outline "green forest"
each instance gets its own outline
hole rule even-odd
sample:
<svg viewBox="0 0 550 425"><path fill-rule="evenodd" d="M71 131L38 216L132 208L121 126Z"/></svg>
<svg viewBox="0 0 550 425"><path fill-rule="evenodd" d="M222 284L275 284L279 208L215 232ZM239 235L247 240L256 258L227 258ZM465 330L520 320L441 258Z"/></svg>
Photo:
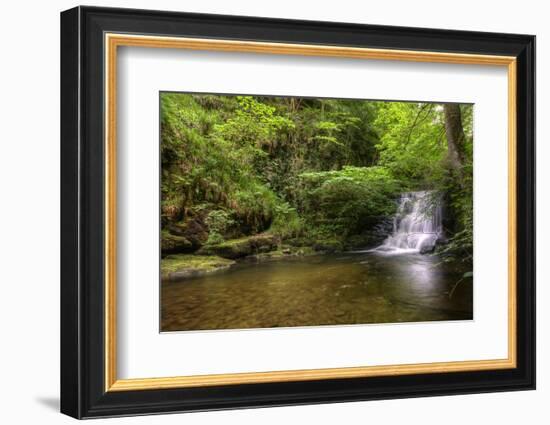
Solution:
<svg viewBox="0 0 550 425"><path fill-rule="evenodd" d="M378 246L387 235L388 222L396 211L396 200L402 192L430 190L441 194L444 204L443 226L446 238L435 247L435 253L444 261L448 259L472 262L472 203L473 105L336 99L190 94L163 92L160 96L161 120L161 268L163 277L178 271L193 276L200 272L221 269L245 258L264 259L338 252Z"/></svg>

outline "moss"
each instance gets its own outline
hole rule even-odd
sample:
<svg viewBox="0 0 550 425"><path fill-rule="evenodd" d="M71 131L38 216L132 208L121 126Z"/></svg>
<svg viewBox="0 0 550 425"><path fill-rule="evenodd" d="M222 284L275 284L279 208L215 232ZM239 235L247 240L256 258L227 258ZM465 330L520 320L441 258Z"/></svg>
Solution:
<svg viewBox="0 0 550 425"><path fill-rule="evenodd" d="M308 246L304 246L302 247L298 247L297 251L297 255L305 256L316 255L317 253L312 247Z"/></svg>
<svg viewBox="0 0 550 425"><path fill-rule="evenodd" d="M216 247L225 248L239 246L243 244L248 244L249 241L251 237L243 237L241 238L233 239L221 242L222 243L210 245L210 247Z"/></svg>
<svg viewBox="0 0 550 425"><path fill-rule="evenodd" d="M215 255L225 258L233 259L242 258L253 254L269 252L277 248L278 240L274 235L268 234L259 234L251 236L225 241L218 244L208 245L202 248L199 252L199 254Z"/></svg>
<svg viewBox="0 0 550 425"><path fill-rule="evenodd" d="M161 237L161 249L163 253L172 253L189 251L192 247L192 243L188 239L183 236L171 234L166 230L162 230Z"/></svg>
<svg viewBox="0 0 550 425"><path fill-rule="evenodd" d="M330 253L342 251L344 247L342 241L337 239L321 239L323 240L318 240L314 243L313 248L315 251L322 252L326 252Z"/></svg>
<svg viewBox="0 0 550 425"><path fill-rule="evenodd" d="M319 254L311 247L306 246L302 247L296 247L286 245L288 246L281 246L280 249L265 253L261 253L248 257L251 259L262 262L262 261L275 260L292 257L300 257L314 255Z"/></svg>
<svg viewBox="0 0 550 425"><path fill-rule="evenodd" d="M223 247L231 247L240 246L244 244L255 246L258 246L266 244L276 244L277 242L275 236L270 234L265 233L263 234L258 234L235 239L227 240L217 245Z"/></svg>
<svg viewBox="0 0 550 425"><path fill-rule="evenodd" d="M236 263L234 261L216 256L194 255L180 254L182 255L171 255L161 260L161 274L164 279L175 280L199 276L227 269Z"/></svg>
<svg viewBox="0 0 550 425"><path fill-rule="evenodd" d="M301 238L295 238L285 239L285 243L286 243L294 247L301 247L310 246L315 242L313 238L303 237L299 237Z"/></svg>

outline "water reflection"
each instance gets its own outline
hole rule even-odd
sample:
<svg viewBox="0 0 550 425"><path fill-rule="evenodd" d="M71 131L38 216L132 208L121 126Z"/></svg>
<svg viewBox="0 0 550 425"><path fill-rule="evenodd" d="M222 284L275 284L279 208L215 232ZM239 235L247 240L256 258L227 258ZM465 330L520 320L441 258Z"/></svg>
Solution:
<svg viewBox="0 0 550 425"><path fill-rule="evenodd" d="M449 292L466 270L462 264L444 264L436 257L414 253L394 256L371 252L294 258L257 264L244 263L225 273L178 282L166 282L162 284L161 326L164 331L280 327L447 320L463 320L472 318L472 281L463 281L450 299Z"/></svg>

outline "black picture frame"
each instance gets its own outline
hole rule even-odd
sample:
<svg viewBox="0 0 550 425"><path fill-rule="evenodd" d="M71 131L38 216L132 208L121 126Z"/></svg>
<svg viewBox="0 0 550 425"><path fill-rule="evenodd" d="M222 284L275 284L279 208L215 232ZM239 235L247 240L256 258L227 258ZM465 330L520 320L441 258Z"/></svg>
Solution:
<svg viewBox="0 0 550 425"><path fill-rule="evenodd" d="M61 12L61 413L80 418L305 404L535 389L535 37L530 35L504 34L260 18L90 7L78 7ZM110 392L105 392L104 291L104 206L105 171L104 156L104 32L289 43L514 56L517 60L517 368L509 369L306 381Z"/></svg>

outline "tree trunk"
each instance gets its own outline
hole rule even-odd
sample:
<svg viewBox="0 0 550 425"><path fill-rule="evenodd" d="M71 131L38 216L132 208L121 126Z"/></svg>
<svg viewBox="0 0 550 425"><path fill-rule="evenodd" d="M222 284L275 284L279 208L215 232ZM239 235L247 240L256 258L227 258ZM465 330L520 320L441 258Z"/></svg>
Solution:
<svg viewBox="0 0 550 425"><path fill-rule="evenodd" d="M460 107L458 104L444 104L445 126L448 150L448 157L449 167L460 175L462 174L462 168L464 161L464 152L465 136L463 128Z"/></svg>

